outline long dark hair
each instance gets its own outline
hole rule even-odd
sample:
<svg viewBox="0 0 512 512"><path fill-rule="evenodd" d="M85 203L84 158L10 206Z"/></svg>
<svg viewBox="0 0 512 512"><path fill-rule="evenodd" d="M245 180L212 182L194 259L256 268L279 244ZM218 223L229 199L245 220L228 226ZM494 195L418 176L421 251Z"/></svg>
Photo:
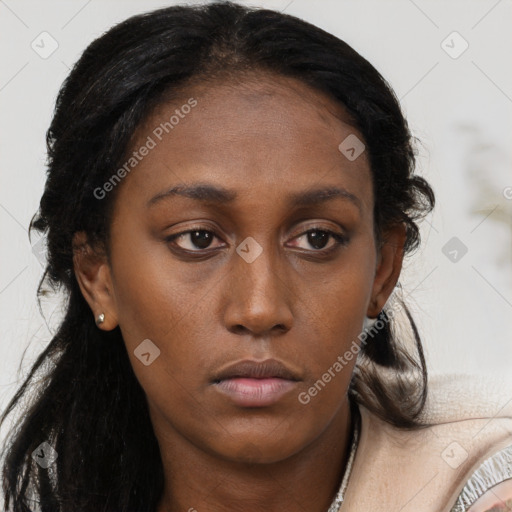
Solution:
<svg viewBox="0 0 512 512"><path fill-rule="evenodd" d="M393 91L375 68L348 45L332 35L300 19L271 10L250 8L229 2L192 6L174 6L135 16L114 27L89 45L63 84L57 99L53 120L47 134L47 179L39 210L31 222L29 233L35 229L47 238L48 263L38 288L38 297L48 291L65 292L65 316L52 340L36 361L1 418L0 425L25 399L23 414L17 420L4 449L3 488L6 509L19 512L32 510L78 512L154 512L163 489L163 469L144 394L132 370L119 327L109 332L98 329L74 276L72 237L76 231L86 231L89 242L103 244L108 254L109 228L116 191L99 201L92 192L107 180L123 162L135 130L159 103L180 96L189 84L221 77L234 80L246 71L269 71L295 78L324 93L343 105L363 137L370 160L375 194L374 222L377 241L386 228L403 222L407 231L405 250L410 253L419 243L418 219L434 207L434 195L426 180L414 174L415 154L412 137ZM384 310L379 319L382 325L364 343L349 391L351 398L398 428L419 428L427 393L427 371L420 339L409 311L403 306L413 338L412 349L396 334L393 320ZM58 452L52 472L36 463L31 454L45 441Z"/></svg>

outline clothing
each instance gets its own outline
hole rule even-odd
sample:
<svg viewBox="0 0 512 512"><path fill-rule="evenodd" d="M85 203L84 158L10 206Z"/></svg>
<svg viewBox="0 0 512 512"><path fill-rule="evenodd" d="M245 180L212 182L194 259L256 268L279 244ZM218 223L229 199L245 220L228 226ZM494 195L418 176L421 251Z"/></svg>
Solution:
<svg viewBox="0 0 512 512"><path fill-rule="evenodd" d="M361 423L359 442L350 472L347 488L339 512L466 512L475 501L494 485L512 477L512 382L509 377L504 382L463 375L436 377L430 380L430 396L423 418L435 425L415 431L404 431L391 426L359 404Z"/></svg>
<svg viewBox="0 0 512 512"><path fill-rule="evenodd" d="M352 401L350 402L352 418L352 430L350 436L350 444L346 466L339 489L327 512L338 512L343 502L346 490L351 474L353 464L359 443L361 424L361 416L358 405Z"/></svg>
<svg viewBox="0 0 512 512"><path fill-rule="evenodd" d="M451 512L466 512L475 501L484 495L487 490L492 487L499 484L508 479L512 479L512 445L495 454L484 462L472 476L466 484Z"/></svg>

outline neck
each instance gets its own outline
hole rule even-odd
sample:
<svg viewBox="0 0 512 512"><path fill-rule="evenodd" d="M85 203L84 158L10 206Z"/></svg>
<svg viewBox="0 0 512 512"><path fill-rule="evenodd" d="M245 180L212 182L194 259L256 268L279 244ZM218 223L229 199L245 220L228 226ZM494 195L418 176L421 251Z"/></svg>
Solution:
<svg viewBox="0 0 512 512"><path fill-rule="evenodd" d="M346 399L322 434L307 446L287 459L267 464L233 462L206 452L186 440L155 430L161 450L165 479L164 491L156 512L222 512L275 512L285 510L289 512L326 512L338 491L347 463L350 448L352 417L349 403Z"/></svg>

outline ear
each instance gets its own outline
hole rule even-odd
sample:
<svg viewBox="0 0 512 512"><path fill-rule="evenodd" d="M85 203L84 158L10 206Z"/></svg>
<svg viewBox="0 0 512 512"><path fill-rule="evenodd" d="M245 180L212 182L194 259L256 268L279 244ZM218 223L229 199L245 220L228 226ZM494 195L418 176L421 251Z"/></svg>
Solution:
<svg viewBox="0 0 512 512"><path fill-rule="evenodd" d="M97 248L92 248L88 241L86 233L82 231L74 234L72 243L73 249L73 256L74 272L82 293L89 305L95 320L102 312L105 316L104 322L98 325L101 330L113 330L118 324L117 308L112 283L110 268L105 253Z"/></svg>
<svg viewBox="0 0 512 512"><path fill-rule="evenodd" d="M368 318L376 318L383 308L388 298L391 294L398 280L402 267L404 252L404 246L406 238L406 229L404 224L399 224L385 231L380 249L378 253L377 263L372 292L370 301L367 312Z"/></svg>

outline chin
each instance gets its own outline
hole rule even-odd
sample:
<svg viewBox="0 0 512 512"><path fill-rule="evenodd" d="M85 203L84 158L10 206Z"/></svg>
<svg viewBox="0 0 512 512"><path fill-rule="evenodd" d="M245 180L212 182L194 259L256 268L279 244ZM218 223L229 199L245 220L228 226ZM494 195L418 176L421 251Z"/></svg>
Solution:
<svg viewBox="0 0 512 512"><path fill-rule="evenodd" d="M270 464L282 461L287 459L303 449L308 444L306 441L294 443L292 436L281 438L266 433L261 436L254 436L244 439L239 438L236 442L224 442L218 447L220 451L214 450L220 455L226 459L234 462L252 464Z"/></svg>

